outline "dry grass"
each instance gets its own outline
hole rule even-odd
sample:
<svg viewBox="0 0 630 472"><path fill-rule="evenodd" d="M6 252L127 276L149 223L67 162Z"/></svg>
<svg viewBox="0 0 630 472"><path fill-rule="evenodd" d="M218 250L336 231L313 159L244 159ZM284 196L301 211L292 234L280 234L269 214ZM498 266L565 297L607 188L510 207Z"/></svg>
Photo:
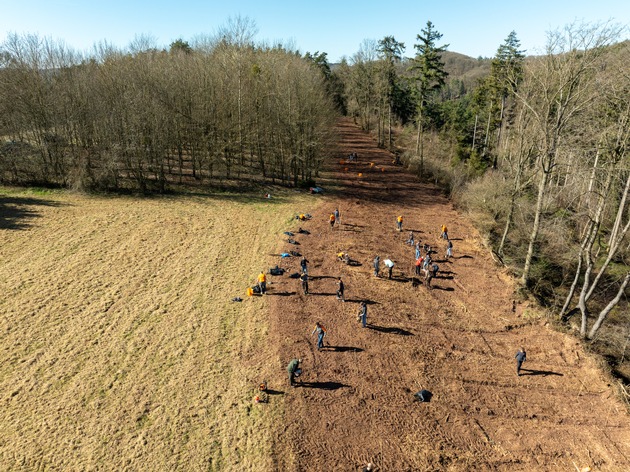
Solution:
<svg viewBox="0 0 630 472"><path fill-rule="evenodd" d="M281 423L282 401L252 406L255 386L278 364L266 342L268 327L265 299L247 299L241 303L230 302L235 295L245 298L245 288L269 262L269 253L279 246L280 235L295 214L315 202L307 197L288 195L268 201L234 195L169 197L146 199L130 197L91 197L59 192L37 194L0 189L0 350L0 470L270 470L273 432Z"/></svg>

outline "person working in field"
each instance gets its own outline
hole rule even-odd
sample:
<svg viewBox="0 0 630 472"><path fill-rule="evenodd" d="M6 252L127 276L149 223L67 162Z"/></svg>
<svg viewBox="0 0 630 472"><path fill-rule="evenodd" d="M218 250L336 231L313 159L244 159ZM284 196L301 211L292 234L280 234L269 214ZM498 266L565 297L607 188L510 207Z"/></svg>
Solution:
<svg viewBox="0 0 630 472"><path fill-rule="evenodd" d="M260 291L261 295L267 294L266 293L266 276L265 274L262 270L258 277L258 284Z"/></svg>
<svg viewBox="0 0 630 472"><path fill-rule="evenodd" d="M296 384L295 379L301 375L302 371L300 367L300 363L302 362L302 359L292 359L288 365L287 369L289 381L290 386L295 387Z"/></svg>
<svg viewBox="0 0 630 472"><path fill-rule="evenodd" d="M324 346L323 340L327 332L326 328L323 325L323 324L319 322L320 321L316 322L315 327L311 334L311 336L316 333L318 336L317 347L318 351L321 350Z"/></svg>
<svg viewBox="0 0 630 472"><path fill-rule="evenodd" d="M309 293L308 280L308 276L307 274L303 272L300 276L300 280L304 295L306 295Z"/></svg>
<svg viewBox="0 0 630 472"><path fill-rule="evenodd" d="M329 217L329 221L331 229L333 229L335 224L336 218L334 213L331 213Z"/></svg>
<svg viewBox="0 0 630 472"><path fill-rule="evenodd" d="M398 216L396 220L396 223L397 229L400 233L401 232L403 227L403 216Z"/></svg>
<svg viewBox="0 0 630 472"><path fill-rule="evenodd" d="M337 299L343 301L341 302L345 302L345 295L344 297L345 287L341 277L338 278L337 287L338 285L337 292Z"/></svg>
<svg viewBox="0 0 630 472"><path fill-rule="evenodd" d="M374 275L375 277L379 277L380 265L380 256L376 255L376 256L373 263L374 269Z"/></svg>

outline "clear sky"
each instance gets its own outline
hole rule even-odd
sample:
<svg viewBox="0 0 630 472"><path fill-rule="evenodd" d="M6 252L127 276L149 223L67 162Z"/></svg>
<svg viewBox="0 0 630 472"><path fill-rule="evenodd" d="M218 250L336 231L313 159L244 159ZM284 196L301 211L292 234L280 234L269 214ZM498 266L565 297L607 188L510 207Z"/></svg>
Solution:
<svg viewBox="0 0 630 472"><path fill-rule="evenodd" d="M231 17L247 17L255 22L258 32L254 39L260 41L288 43L302 52L327 52L329 61L336 62L343 56L352 57L364 39L378 39L391 35L406 46L405 56L413 56L416 36L429 20L443 36L438 45L449 44L448 50L474 57L492 57L511 31L515 30L523 48L530 54L539 53L545 44L547 30L555 30L575 21L593 22L610 20L630 27L630 0L470 0L466 1L416 0L373 1L317 0L150 0L0 0L0 41L4 41L8 33L33 33L59 40L76 49L87 51L98 41L106 40L119 47L126 47L136 36L148 35L154 38L158 47L167 47L173 41L180 38L189 41L200 34L211 35Z"/></svg>

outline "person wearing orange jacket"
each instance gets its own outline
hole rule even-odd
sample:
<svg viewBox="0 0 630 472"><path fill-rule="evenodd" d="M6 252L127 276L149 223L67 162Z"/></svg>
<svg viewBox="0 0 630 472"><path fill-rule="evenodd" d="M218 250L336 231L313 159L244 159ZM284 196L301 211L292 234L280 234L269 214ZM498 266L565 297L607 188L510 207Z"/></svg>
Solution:
<svg viewBox="0 0 630 472"><path fill-rule="evenodd" d="M396 222L398 231L402 231L403 223L403 216L398 216Z"/></svg>
<svg viewBox="0 0 630 472"><path fill-rule="evenodd" d="M329 219L330 224L331 228L332 229L333 229L336 221L336 218L334 213L331 213Z"/></svg>

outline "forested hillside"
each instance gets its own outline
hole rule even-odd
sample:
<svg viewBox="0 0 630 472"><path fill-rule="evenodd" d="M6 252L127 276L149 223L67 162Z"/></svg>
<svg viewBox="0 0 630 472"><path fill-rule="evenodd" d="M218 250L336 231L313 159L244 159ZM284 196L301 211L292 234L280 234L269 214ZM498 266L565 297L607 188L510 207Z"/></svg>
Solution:
<svg viewBox="0 0 630 472"><path fill-rule="evenodd" d="M469 211L498 263L508 268L521 282L523 297L532 294L549 310L549 316L588 341L590 346L605 354L618 375L630 378L625 352L629 337L627 287L630 281L629 212L630 169L628 151L630 132L630 77L627 73L630 43L618 41L627 26L608 24L573 24L549 33L545 54L530 56L522 50L516 32L509 34L492 59L473 59L447 51L447 41L430 21L414 43L415 56L408 58L410 47L389 36L377 41L366 41L350 61L341 64L334 70L342 82L347 113L365 129L374 133L379 144L396 152L402 163L441 184L462 209Z"/></svg>

